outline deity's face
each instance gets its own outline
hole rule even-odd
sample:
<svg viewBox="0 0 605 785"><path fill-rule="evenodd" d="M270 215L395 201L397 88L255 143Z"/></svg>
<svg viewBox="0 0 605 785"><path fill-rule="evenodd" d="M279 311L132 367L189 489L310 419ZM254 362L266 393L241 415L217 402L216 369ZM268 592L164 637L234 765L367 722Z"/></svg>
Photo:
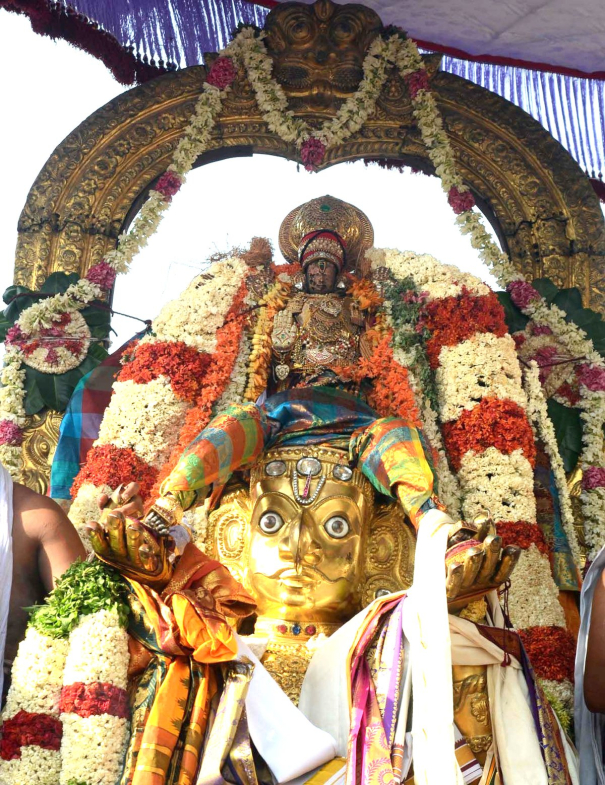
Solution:
<svg viewBox="0 0 605 785"><path fill-rule="evenodd" d="M314 294L323 294L333 292L336 286L337 270L336 265L332 262L322 259L318 259L307 266L305 270L306 288L306 292Z"/></svg>
<svg viewBox="0 0 605 785"><path fill-rule="evenodd" d="M321 488L312 504L304 505L297 501L305 491L306 479L301 477L295 494L292 479L288 472L279 477L263 477L252 490L253 511L244 556L244 582L257 602L259 615L282 619L343 623L360 609L362 583L364 539L371 514L371 503L357 484L335 480L331 472L333 466L329 465ZM315 495L320 477L311 477L307 499Z"/></svg>

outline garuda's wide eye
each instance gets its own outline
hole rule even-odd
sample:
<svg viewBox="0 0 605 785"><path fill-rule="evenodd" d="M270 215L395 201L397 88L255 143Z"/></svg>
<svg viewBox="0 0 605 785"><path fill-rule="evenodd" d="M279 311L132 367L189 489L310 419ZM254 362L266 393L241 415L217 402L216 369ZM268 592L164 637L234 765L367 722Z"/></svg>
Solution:
<svg viewBox="0 0 605 785"><path fill-rule="evenodd" d="M342 516L333 516L324 524L324 528L330 537L338 539L344 538L350 532L350 526L347 520Z"/></svg>
<svg viewBox="0 0 605 785"><path fill-rule="evenodd" d="M279 531L283 527L284 523L283 519L277 512L267 511L261 517L259 521L259 527L264 533L273 534Z"/></svg>

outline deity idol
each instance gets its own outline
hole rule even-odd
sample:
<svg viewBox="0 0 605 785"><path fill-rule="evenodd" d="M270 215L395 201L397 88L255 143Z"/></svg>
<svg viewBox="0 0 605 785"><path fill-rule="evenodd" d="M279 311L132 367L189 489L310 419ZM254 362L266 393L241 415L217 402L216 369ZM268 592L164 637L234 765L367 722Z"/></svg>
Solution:
<svg viewBox="0 0 605 785"><path fill-rule="evenodd" d="M90 532L98 558L118 569L126 579L133 619L131 625L132 732L121 782L126 783L296 782L477 783L575 783L569 744L530 669L517 635L507 628L495 590L509 579L519 550L503 546L487 514L455 524L439 499L431 448L414 419L398 406L380 416L373 407L378 376L366 366L384 332L384 314L377 300L350 297L352 273L363 281L365 252L372 244L372 225L359 209L325 196L293 210L282 225L279 242L286 258L299 263L290 297L272 321L270 376L258 401L231 405L199 433L161 486L160 495L141 521L120 514L118 497ZM201 552L191 543L174 546L185 512L203 504L209 512Z"/></svg>

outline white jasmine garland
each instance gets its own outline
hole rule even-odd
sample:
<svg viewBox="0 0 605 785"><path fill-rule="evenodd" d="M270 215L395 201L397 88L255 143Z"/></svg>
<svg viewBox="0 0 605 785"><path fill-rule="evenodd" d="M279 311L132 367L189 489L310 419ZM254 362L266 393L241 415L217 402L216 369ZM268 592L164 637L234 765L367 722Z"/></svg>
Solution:
<svg viewBox="0 0 605 785"><path fill-rule="evenodd" d="M98 440L93 445L111 444L119 448L129 448L149 465L159 468L166 462L172 450L177 444L180 430L184 423L186 414L190 407L188 403L179 399L173 391L168 377L160 376L144 384L138 384L132 380L114 383L112 398L101 423Z"/></svg>
<svg viewBox="0 0 605 785"><path fill-rule="evenodd" d="M553 424L548 415L547 406L539 376L539 368L536 362L532 361L526 370L525 375L526 389L529 403L528 412L531 420L535 423L549 459L558 493L562 524L576 565L580 566L582 556L574 524L574 516L568 489L566 476L563 464L558 448L556 436Z"/></svg>
<svg viewBox="0 0 605 785"><path fill-rule="evenodd" d="M89 684L94 682L107 683L125 690L127 689L127 674L129 662L128 635L119 623L119 618L116 611L101 610L95 613L82 617L78 624L70 634L69 643L69 651L65 664L62 684L67 685L79 682Z"/></svg>
<svg viewBox="0 0 605 785"><path fill-rule="evenodd" d="M58 716L58 706L68 648L67 640L54 638L44 635L29 624L24 638L21 642L12 669L12 679L2 716L3 720L9 719L21 710L32 713L40 713ZM4 762L0 760L0 780L2 775L2 767Z"/></svg>
<svg viewBox="0 0 605 785"><path fill-rule="evenodd" d="M59 785L69 785L73 782L83 782L89 785L116 785L119 779L129 734L129 720L105 714L97 715L84 718L72 713L62 714L63 727L62 764Z"/></svg>
<svg viewBox="0 0 605 785"><path fill-rule="evenodd" d="M49 750L33 745L21 747L21 758L8 761L0 760L0 785L58 785L61 767L61 756L59 751Z"/></svg>
<svg viewBox="0 0 605 785"><path fill-rule="evenodd" d="M195 278L180 297L165 305L153 323L154 337L147 337L144 342L163 341L181 341L195 348L199 351L211 354L216 350L216 332L223 324L235 296L248 272L248 268L244 261L238 257L229 257L213 264L208 271Z"/></svg>
<svg viewBox="0 0 605 785"><path fill-rule="evenodd" d="M518 563L512 574L508 600L510 618L516 628L521 629L537 626L557 626L565 628L565 617L563 609L558 600L558 589L553 579L548 556L540 552L534 543L528 549L521 552Z"/></svg>
<svg viewBox="0 0 605 785"><path fill-rule="evenodd" d="M439 358L440 364L435 374L442 423L458 419L464 410L469 410L486 397L512 400L524 409L527 405L527 399L522 387L522 376L514 342L510 335L499 337L491 333L476 333L472 337L453 346L444 346L441 350Z"/></svg>
<svg viewBox="0 0 605 785"><path fill-rule="evenodd" d="M471 450L462 457L458 478L463 492L463 513L466 520L471 520L478 514L488 510L495 522L502 521L516 522L521 521L536 522L536 504L533 487L533 469L520 448L509 455L500 452L494 447L490 447L478 455Z"/></svg>
<svg viewBox="0 0 605 785"><path fill-rule="evenodd" d="M63 736L61 748L62 764L59 785L70 785L71 781L85 782L89 785L114 785L118 781L129 737L130 727L128 720L107 714L80 717L77 713L65 712L60 716L63 726ZM79 683L89 684L98 683L109 684L123 690L127 690L129 661L128 634L120 625L117 611L101 610L81 618L69 636L69 650L63 676L63 686Z"/></svg>

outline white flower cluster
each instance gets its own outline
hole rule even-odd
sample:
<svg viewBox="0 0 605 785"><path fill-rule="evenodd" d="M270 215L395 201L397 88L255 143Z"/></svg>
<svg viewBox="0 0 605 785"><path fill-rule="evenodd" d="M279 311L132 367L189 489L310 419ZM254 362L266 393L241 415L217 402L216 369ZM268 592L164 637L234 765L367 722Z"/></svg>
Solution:
<svg viewBox="0 0 605 785"><path fill-rule="evenodd" d="M478 455L471 450L462 457L458 478L463 492L463 513L466 520L472 520L477 514L488 511L494 521L524 521L532 523L536 521L536 504L533 486L533 471L531 465L520 449L514 451L509 455L500 452L494 447L490 447Z"/></svg>
<svg viewBox="0 0 605 785"><path fill-rule="evenodd" d="M565 471L558 447L554 426L548 414L547 406L539 376L539 368L536 362L532 361L525 373L525 382L529 405L529 416L536 426L550 461L558 493L562 524L576 565L581 565L581 552L574 524L574 518Z"/></svg>
<svg viewBox="0 0 605 785"><path fill-rule="evenodd" d="M41 633L29 624L24 638L20 645L12 669L12 679L3 714L3 720L13 716L21 710L33 713L44 713L58 717L58 706L68 648L68 640L52 638Z"/></svg>
<svg viewBox="0 0 605 785"><path fill-rule="evenodd" d="M558 589L553 579L548 557L540 552L534 543L526 550L522 551L517 565L512 575L508 601L511 620L517 629L539 626L553 626L566 627L564 610L558 600Z"/></svg>
<svg viewBox="0 0 605 785"><path fill-rule="evenodd" d="M58 785L71 785L75 782L82 782L88 785L116 785L119 779L129 733L129 722L125 719L105 714L85 718L75 714L63 714L62 767ZM56 779L51 785L56 785Z"/></svg>
<svg viewBox="0 0 605 785"><path fill-rule="evenodd" d="M118 781L129 736L130 729L128 720L107 714L82 717L75 713L62 713L61 718L63 725L63 736L61 749L62 763L59 785L69 785L73 782L85 782L89 785L114 785ZM126 631L120 627L117 612L102 610L81 619L69 637L69 649L62 682L66 686L75 683L91 684L97 682L110 684L121 689L127 689L127 675L129 663L128 638Z"/></svg>
<svg viewBox="0 0 605 785"><path fill-rule="evenodd" d="M234 297L248 272L248 268L244 261L238 257L229 257L213 264L208 271L194 279L181 296L165 305L153 323L154 337L147 337L144 341L182 341L202 352L212 354L216 349L216 332L223 324Z"/></svg>
<svg viewBox="0 0 605 785"><path fill-rule="evenodd" d="M95 445L111 444L119 448L130 448L146 463L159 469L165 463L178 440L179 433L190 405L177 397L173 391L168 377L160 376L145 384L138 384L132 380L114 383L111 401L105 412L100 428L99 437Z"/></svg>
<svg viewBox="0 0 605 785"><path fill-rule="evenodd" d="M444 423L457 419L465 409L470 410L485 397L508 399L513 401L525 409L527 404L526 396L522 387L522 375L513 339L508 335L500 337L490 333L478 333L454 346L444 346L440 353L440 364L436 371L436 380L441 418Z"/></svg>
<svg viewBox="0 0 605 785"><path fill-rule="evenodd" d="M31 745L21 748L21 758L8 761L0 760L0 785L58 785L61 768L61 756L59 751L50 750Z"/></svg>
<svg viewBox="0 0 605 785"><path fill-rule="evenodd" d="M82 618L71 634L69 640L69 651L65 664L63 679L64 685L80 682L87 684L95 682L108 683L125 690L127 686L127 673L129 662L128 639L126 631L120 626L118 616L115 611L102 610Z"/></svg>
<svg viewBox="0 0 605 785"><path fill-rule="evenodd" d="M68 651L68 640L50 638L29 625L24 639L20 644L12 669L12 679L2 717L4 722L21 711L44 714L57 718L65 663ZM61 764L60 753L33 745L22 746L20 758L8 761L0 759L0 784L5 785L57 785Z"/></svg>

